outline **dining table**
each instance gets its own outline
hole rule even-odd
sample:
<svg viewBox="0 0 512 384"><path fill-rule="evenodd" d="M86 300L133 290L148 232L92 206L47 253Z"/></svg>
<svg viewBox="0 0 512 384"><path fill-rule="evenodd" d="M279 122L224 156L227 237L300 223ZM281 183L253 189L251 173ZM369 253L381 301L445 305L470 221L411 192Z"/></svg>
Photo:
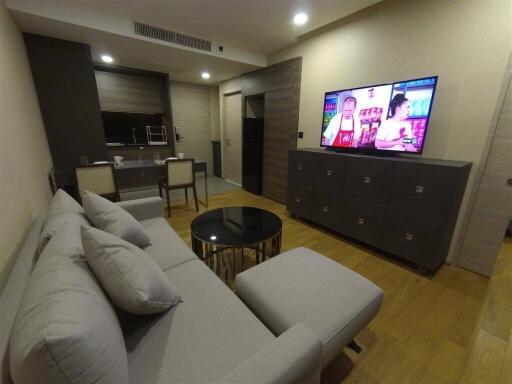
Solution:
<svg viewBox="0 0 512 384"><path fill-rule="evenodd" d="M164 161L149 159L141 159L139 160L125 160L120 164L115 164L116 178L121 191L129 189L134 190L133 186L158 186L158 181L165 176L166 165ZM205 194L205 201L198 200L199 203L208 208L208 203L207 162L200 159L194 158L194 172L204 174L205 182L204 186Z"/></svg>

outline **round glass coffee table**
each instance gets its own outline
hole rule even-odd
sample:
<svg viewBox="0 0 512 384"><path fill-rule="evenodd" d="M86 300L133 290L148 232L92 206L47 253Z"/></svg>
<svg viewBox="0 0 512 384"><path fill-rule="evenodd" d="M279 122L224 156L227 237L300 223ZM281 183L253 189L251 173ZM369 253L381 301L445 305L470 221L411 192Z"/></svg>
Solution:
<svg viewBox="0 0 512 384"><path fill-rule="evenodd" d="M268 258L276 255L280 252L282 233L282 222L280 218L271 212L262 209L251 207L227 207L213 210L204 213L195 218L191 224L192 247L197 256L203 260L207 265L219 274L221 270L221 257L226 250L231 250L233 267L233 277L236 273L236 257L237 253L241 255L241 264L243 269L244 257L244 249L250 249L255 251L256 264ZM227 268L224 268L224 279L227 279Z"/></svg>

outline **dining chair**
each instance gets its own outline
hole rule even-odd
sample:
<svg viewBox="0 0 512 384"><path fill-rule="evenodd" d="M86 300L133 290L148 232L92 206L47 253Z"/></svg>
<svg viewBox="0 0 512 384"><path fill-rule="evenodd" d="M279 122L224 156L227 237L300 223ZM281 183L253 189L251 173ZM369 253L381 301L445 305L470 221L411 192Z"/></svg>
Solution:
<svg viewBox="0 0 512 384"><path fill-rule="evenodd" d="M77 184L78 194L81 200L84 190L92 192L113 201L120 201L120 196L115 174L115 169L113 163L109 163L105 164L93 164L80 166L75 168L76 186Z"/></svg>
<svg viewBox="0 0 512 384"><path fill-rule="evenodd" d="M192 188L195 204L196 212L198 212L198 202L196 188L194 168L194 159L166 159L166 170L165 177L159 180L159 191L160 197L163 197L162 189L166 191L166 196L168 211L168 217L171 217L170 194L170 190L185 189L185 196L187 204L188 202L188 187Z"/></svg>

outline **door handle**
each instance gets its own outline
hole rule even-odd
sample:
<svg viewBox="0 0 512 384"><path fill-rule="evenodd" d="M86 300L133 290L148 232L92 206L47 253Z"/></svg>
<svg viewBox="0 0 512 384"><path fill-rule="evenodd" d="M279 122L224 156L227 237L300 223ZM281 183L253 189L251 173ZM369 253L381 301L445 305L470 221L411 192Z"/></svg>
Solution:
<svg viewBox="0 0 512 384"><path fill-rule="evenodd" d="M510 186L512 186L512 178L508 178L510 179L507 179L507 184Z"/></svg>

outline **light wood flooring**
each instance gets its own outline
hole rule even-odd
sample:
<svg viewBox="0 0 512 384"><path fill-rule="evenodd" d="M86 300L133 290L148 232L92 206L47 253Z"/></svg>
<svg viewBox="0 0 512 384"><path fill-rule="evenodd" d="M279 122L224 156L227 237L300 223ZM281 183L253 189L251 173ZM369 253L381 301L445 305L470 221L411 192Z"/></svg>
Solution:
<svg viewBox="0 0 512 384"><path fill-rule="evenodd" d="M505 239L491 279L448 265L443 266L434 277L427 278L396 262L385 258L346 239L299 220L290 218L284 205L240 190L219 195L211 196L209 209L240 205L260 207L276 213L283 221L283 235L282 252L302 245L312 249L346 266L368 278L384 290L384 301L381 310L374 320L360 333L357 339L365 348L360 355L345 350L345 360L352 366L343 383L512 383L512 239ZM178 203L173 206L170 223L190 247L190 223L197 215L191 202L187 205ZM206 207L200 206L200 212L206 211Z"/></svg>

